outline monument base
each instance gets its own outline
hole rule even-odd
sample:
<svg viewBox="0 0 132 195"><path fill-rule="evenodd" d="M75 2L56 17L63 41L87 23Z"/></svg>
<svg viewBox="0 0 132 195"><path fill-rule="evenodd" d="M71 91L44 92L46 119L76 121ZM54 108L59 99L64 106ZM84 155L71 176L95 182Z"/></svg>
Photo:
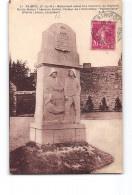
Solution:
<svg viewBox="0 0 132 195"><path fill-rule="evenodd" d="M52 123L48 123L44 122L41 128L37 124L33 123L30 126L30 141L32 141L36 142L36 143L41 145L46 144L64 143L71 142L76 142L85 141L85 125L83 124L70 124Z"/></svg>

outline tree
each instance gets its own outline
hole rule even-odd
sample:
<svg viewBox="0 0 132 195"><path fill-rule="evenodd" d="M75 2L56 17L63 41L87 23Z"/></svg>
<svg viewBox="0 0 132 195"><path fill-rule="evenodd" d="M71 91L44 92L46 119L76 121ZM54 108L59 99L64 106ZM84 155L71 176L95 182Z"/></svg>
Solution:
<svg viewBox="0 0 132 195"><path fill-rule="evenodd" d="M88 96L88 100L86 102L85 108L87 112L92 112L93 110L94 105L93 104L91 96Z"/></svg>
<svg viewBox="0 0 132 195"><path fill-rule="evenodd" d="M81 102L81 111L84 112L92 112L93 110L94 104L93 104L91 96L88 96L88 99L85 103Z"/></svg>
<svg viewBox="0 0 132 195"><path fill-rule="evenodd" d="M107 105L105 97L103 97L103 99L101 101L99 108L101 111L108 111L109 107Z"/></svg>
<svg viewBox="0 0 132 195"><path fill-rule="evenodd" d="M118 112L122 111L122 105L120 100L118 96L115 100L115 105L114 110Z"/></svg>
<svg viewBox="0 0 132 195"><path fill-rule="evenodd" d="M36 86L36 70L33 71L35 72L31 72L31 71L27 66L27 61L23 62L19 60L16 61L18 62L10 62L9 75L10 81L16 86L18 91L24 91L22 90L28 91L26 90L32 91L30 90L35 90Z"/></svg>

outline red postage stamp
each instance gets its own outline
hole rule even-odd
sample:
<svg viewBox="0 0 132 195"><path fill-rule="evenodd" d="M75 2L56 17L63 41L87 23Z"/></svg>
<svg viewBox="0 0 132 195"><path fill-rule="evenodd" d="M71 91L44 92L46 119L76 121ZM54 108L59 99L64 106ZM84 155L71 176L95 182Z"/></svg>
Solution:
<svg viewBox="0 0 132 195"><path fill-rule="evenodd" d="M115 33L116 29L116 22L108 21L92 21L92 39L91 48L94 50L114 50L115 48L115 41L116 31Z"/></svg>

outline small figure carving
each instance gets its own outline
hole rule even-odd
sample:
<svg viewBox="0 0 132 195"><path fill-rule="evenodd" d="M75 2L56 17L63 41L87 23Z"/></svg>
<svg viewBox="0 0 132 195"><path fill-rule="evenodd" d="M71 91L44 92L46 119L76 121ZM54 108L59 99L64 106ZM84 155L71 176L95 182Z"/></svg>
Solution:
<svg viewBox="0 0 132 195"><path fill-rule="evenodd" d="M47 120L53 120L55 117L57 120L57 116L54 116L60 114L64 112L64 93L63 95L64 88L61 81L57 76L57 72L55 68L51 68L49 76L46 80L45 82L44 93L44 119Z"/></svg>
<svg viewBox="0 0 132 195"><path fill-rule="evenodd" d="M48 117L47 113L51 113L56 115L59 114L63 113L64 111L64 107L62 106L56 106L54 103L53 98L52 100L52 95L50 94L45 94L44 97L44 117L47 121L47 115Z"/></svg>
<svg viewBox="0 0 132 195"><path fill-rule="evenodd" d="M60 106L61 100L63 97L63 91L64 89L63 85L61 81L57 76L57 72L55 68L51 68L49 76L46 80L45 83L45 87L44 92L45 90L44 94L51 94L52 96L52 100L53 98L54 103L57 107L59 104Z"/></svg>
<svg viewBox="0 0 132 195"><path fill-rule="evenodd" d="M70 113L71 106L74 102L75 110L75 123L80 123L80 95L81 89L79 79L76 78L76 70L74 69L70 69L68 73L69 73L68 78L66 80L64 89L65 103L65 117L64 121L69 121L71 120Z"/></svg>

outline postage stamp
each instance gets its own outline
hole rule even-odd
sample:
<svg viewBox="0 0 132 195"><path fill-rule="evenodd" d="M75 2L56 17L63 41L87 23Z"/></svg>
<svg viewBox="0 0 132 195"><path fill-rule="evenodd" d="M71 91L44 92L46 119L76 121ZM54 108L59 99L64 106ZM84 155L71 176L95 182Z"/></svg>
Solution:
<svg viewBox="0 0 132 195"><path fill-rule="evenodd" d="M115 34L116 28L116 22L114 21L115 22L109 21L92 21L92 44L91 46L93 50L99 49L104 50L114 50L115 48L115 40L116 32Z"/></svg>
<svg viewBox="0 0 132 195"><path fill-rule="evenodd" d="M99 11L99 13L93 17L92 21L91 22L91 49L94 50L111 50L111 51L115 50L118 43L122 38L122 19L120 15L112 11Z"/></svg>

